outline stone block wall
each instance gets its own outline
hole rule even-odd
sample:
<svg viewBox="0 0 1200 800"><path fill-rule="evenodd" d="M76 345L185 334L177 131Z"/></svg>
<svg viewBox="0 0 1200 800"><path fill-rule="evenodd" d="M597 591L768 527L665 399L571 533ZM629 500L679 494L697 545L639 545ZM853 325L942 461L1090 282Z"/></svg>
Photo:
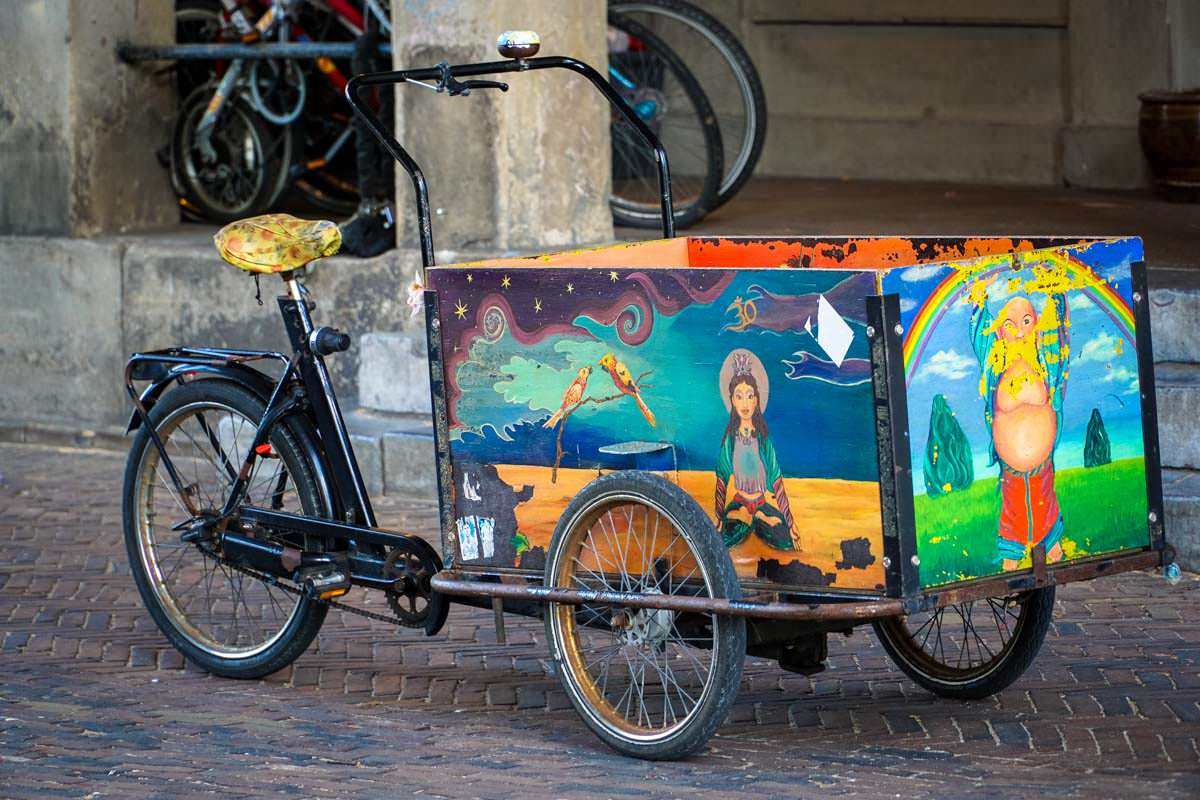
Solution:
<svg viewBox="0 0 1200 800"><path fill-rule="evenodd" d="M1138 92L1200 85L1200 5L1192 0L896 0L884 3L861 0L698 0L739 36L762 74L770 108L768 140L757 174L768 176L834 177L1126 188L1145 186L1148 177L1137 140Z"/></svg>
<svg viewBox="0 0 1200 800"><path fill-rule="evenodd" d="M85 2L81 0L6 0L0 4L0 48L5 53L6 79L0 82L0 234L39 234L85 236L159 227L178 222L178 208L165 170L160 166L154 152L169 141L174 104L173 74L150 68L133 69L121 63L114 54L118 41L165 42L173 39L172 2Z"/></svg>

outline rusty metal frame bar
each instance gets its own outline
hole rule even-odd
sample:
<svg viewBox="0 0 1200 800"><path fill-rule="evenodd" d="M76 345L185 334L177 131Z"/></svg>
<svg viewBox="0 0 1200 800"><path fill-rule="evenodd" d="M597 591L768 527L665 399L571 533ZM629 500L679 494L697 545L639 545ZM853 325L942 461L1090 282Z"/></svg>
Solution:
<svg viewBox="0 0 1200 800"><path fill-rule="evenodd" d="M445 569L431 580L433 589L447 595L519 599L573 605L595 603L633 608L663 609L677 612L710 613L729 616L804 621L845 620L868 620L904 614L903 601L893 598L842 603L832 602L802 604L770 601L764 602L704 597L590 590L505 583L495 583L472 580L464 573Z"/></svg>
<svg viewBox="0 0 1200 800"><path fill-rule="evenodd" d="M932 589L906 603L905 612L910 613L988 597L998 597L1035 589L1041 586L1063 584L1131 571L1157 568L1162 564L1163 553L1152 550L1141 550L1112 554L1063 564L1059 566L1051 565L1047 567L1047 577L1044 583L1039 583L1032 573L1009 577L990 577L963 585L952 585L943 591Z"/></svg>

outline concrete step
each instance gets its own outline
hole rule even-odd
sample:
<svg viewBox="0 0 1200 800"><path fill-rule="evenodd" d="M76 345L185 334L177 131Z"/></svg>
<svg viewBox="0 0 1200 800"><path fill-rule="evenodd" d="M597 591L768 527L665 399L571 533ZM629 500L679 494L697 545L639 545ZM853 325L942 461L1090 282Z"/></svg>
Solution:
<svg viewBox="0 0 1200 800"><path fill-rule="evenodd" d="M1170 362L1155 364L1155 374L1161 458L1164 467L1195 470L1200 469L1200 432L1196 429L1200 421L1200 364Z"/></svg>
<svg viewBox="0 0 1200 800"><path fill-rule="evenodd" d="M1166 536L1168 542L1175 550L1181 568L1193 571L1200 571L1200 471L1167 469L1163 474L1164 505Z"/></svg>
<svg viewBox="0 0 1200 800"><path fill-rule="evenodd" d="M433 501L436 497L436 480L432 423L429 414L395 414L360 408L344 413L353 448L369 493L373 495L403 495L407 498Z"/></svg>
<svg viewBox="0 0 1200 800"><path fill-rule="evenodd" d="M1148 265L1148 281L1150 288L1150 305L1153 348L1156 362L1176 362L1193 363L1200 362L1200 269Z"/></svg>

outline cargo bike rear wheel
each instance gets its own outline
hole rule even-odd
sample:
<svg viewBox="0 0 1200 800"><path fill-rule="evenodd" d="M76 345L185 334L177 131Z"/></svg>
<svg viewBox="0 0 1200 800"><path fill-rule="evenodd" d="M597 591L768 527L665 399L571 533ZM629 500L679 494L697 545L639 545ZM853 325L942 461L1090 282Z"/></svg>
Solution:
<svg viewBox="0 0 1200 800"><path fill-rule="evenodd" d="M564 689L582 719L607 745L624 754L645 759L682 758L701 749L729 712L740 681L746 646L746 620L729 616L599 604L567 605L550 603L545 618L547 637ZM737 599L741 592L733 566L707 515L683 490L659 476L641 472L616 472L591 482L568 504L555 530L546 565L546 585L577 589Z"/></svg>

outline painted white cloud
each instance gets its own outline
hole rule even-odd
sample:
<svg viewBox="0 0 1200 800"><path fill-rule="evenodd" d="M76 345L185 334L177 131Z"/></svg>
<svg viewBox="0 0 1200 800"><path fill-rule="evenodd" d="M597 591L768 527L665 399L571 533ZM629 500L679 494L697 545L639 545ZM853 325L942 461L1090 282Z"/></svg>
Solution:
<svg viewBox="0 0 1200 800"><path fill-rule="evenodd" d="M1116 355L1116 348L1117 338L1106 333L1102 332L1085 343L1076 356L1076 361L1080 363L1089 362L1105 363L1111 361Z"/></svg>
<svg viewBox="0 0 1200 800"><path fill-rule="evenodd" d="M1125 367L1118 367L1107 371L1103 380L1106 382L1128 383L1134 386L1137 386L1137 375L1133 372Z"/></svg>
<svg viewBox="0 0 1200 800"><path fill-rule="evenodd" d="M908 297L901 297L899 304L900 312L907 312L916 308L917 304L916 300Z"/></svg>
<svg viewBox="0 0 1200 800"><path fill-rule="evenodd" d="M927 375L937 376L949 380L960 380L978 374L978 365L976 359L964 355L954 350L940 350L923 361L923 372Z"/></svg>
<svg viewBox="0 0 1200 800"><path fill-rule="evenodd" d="M901 270L900 275L901 279L907 282L919 282L933 277L946 269L945 264L939 265L917 266Z"/></svg>

